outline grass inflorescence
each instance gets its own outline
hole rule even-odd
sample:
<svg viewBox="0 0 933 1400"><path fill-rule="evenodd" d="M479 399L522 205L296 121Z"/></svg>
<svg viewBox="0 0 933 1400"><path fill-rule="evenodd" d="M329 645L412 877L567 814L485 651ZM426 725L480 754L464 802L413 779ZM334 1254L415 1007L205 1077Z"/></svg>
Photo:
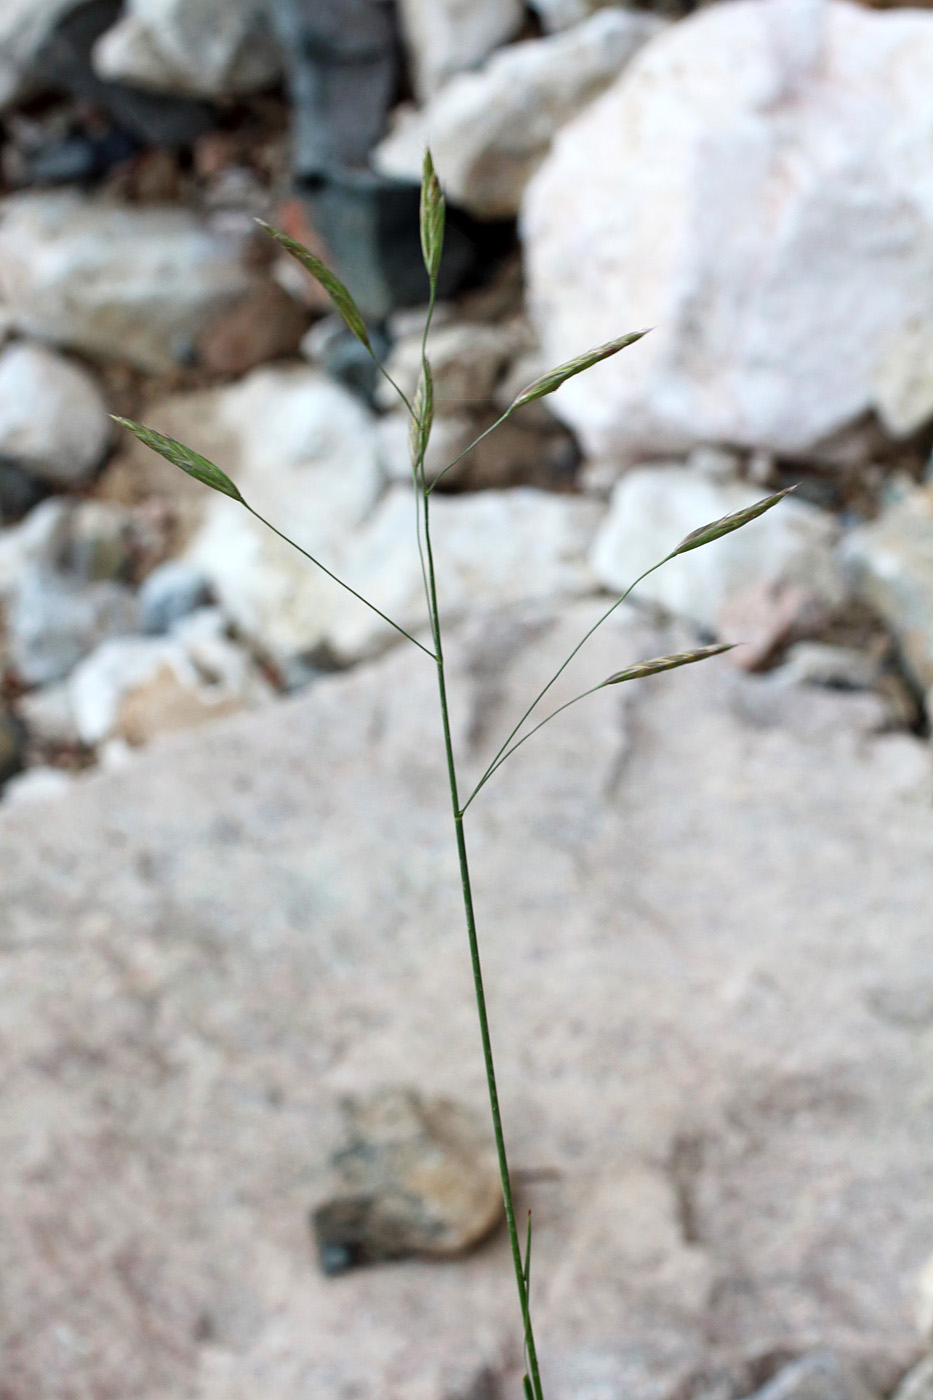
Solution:
<svg viewBox="0 0 933 1400"><path fill-rule="evenodd" d="M232 498L424 653L436 670L441 739L444 753L484 1066L521 1318L526 1369L523 1378L524 1400L545 1400L532 1318L530 1269L532 1237L530 1213L523 1250L518 1229L487 1010L465 826L466 811L497 770L522 745L560 713L602 689L707 659L730 649L723 643L630 664L601 680L526 729L538 705L589 638L648 575L678 555L706 545L742 527L779 503L788 492L782 491L736 513L698 528L629 586L583 636L529 705L498 749L469 795L462 799L451 727L442 623L438 602L437 567L431 530L431 494L440 479L460 458L449 464L428 486L425 476L425 458L434 420L433 380L426 342L435 305L445 226L445 200L429 151L425 154L420 209L420 234L428 288L428 307L422 341L421 368L417 389L411 402L392 380L376 355L365 321L347 287L321 260L295 240L267 225L262 225L322 286L346 325L372 356L381 374L392 383L410 417L410 451L415 504L414 527L422 567L429 646L408 631L252 508L229 477L215 464L173 439L124 418L116 419L142 442L203 484ZM627 333L578 355L537 379L518 394L496 423L466 448L462 457L521 406L552 393L571 378L639 341L646 331Z"/></svg>

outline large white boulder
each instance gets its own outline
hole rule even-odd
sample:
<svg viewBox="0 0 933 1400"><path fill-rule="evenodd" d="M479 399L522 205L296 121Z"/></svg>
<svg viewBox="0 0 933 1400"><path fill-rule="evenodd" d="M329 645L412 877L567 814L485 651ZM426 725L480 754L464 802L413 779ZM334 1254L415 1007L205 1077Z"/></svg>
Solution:
<svg viewBox="0 0 933 1400"><path fill-rule="evenodd" d="M160 90L212 97L236 94L266 86L280 74L280 59L266 22L264 0L130 0L125 13L97 42L92 59L100 76Z"/></svg>
<svg viewBox="0 0 933 1400"><path fill-rule="evenodd" d="M556 132L609 85L643 44L664 26L660 18L644 12L614 7L558 36L510 45L495 54L480 70L453 77L420 111L409 108L374 154L374 161L383 172L402 178L419 180L425 146L429 146L449 197L482 218L503 218L517 214L527 182L544 159Z"/></svg>
<svg viewBox="0 0 933 1400"><path fill-rule="evenodd" d="M421 100L428 98L453 74L475 66L497 47L515 35L522 23L524 15L522 0L400 0L399 8L402 30L411 61L416 92Z"/></svg>
<svg viewBox="0 0 933 1400"><path fill-rule="evenodd" d="M216 229L193 212L176 206L129 206L64 190L14 194L0 205L0 297L9 305L15 326L26 333L95 355L123 359L149 371L163 371L190 359L214 319L257 288L260 275L248 266L244 236Z"/></svg>
<svg viewBox="0 0 933 1400"><path fill-rule="evenodd" d="M0 815L4 1105L0 1118L0 1259L4 1284L0 1348L19 1397L133 1396L135 1400L450 1400L521 1396L521 1325L504 1231L461 1262L388 1265L325 1279L315 1265L307 1215L331 1192L329 1156L342 1142L339 1101L396 1083L488 1113L438 720L435 668L420 652L401 648L377 663L319 682L295 699L167 740L122 770L77 779L70 793ZM466 815L501 1100L523 1215L533 1209L536 1326L548 1400L656 1400L665 1396L750 1395L765 1359L803 1355L817 1342L891 1384L921 1347L911 1315L913 1281L931 1252L933 968L929 948L933 853L926 744L909 734L865 735L866 697L799 691L712 662L591 696L522 747ZM478 616L447 648L455 741L473 776L601 608L591 603L563 611ZM678 645L615 615L553 690L555 706L624 663Z"/></svg>
<svg viewBox="0 0 933 1400"><path fill-rule="evenodd" d="M929 157L933 14L917 10L875 11L838 0L738 0L708 8L659 36L637 55L618 83L562 132L527 192L522 219L533 316L554 364L625 331L654 326L646 341L561 389L555 405L592 451L629 458L711 440L800 453L875 406L893 431L909 431L933 414L933 354L916 355L925 308L933 301L933 169Z"/></svg>

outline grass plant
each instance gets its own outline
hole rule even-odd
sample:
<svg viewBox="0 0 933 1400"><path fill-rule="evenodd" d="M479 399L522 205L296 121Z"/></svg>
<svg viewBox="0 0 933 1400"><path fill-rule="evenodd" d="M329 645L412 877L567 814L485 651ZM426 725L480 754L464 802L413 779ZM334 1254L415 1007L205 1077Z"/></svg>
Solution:
<svg viewBox="0 0 933 1400"><path fill-rule="evenodd" d="M115 419L144 443L203 484L230 497L419 649L436 668L440 722L486 1081L521 1318L525 1360L524 1400L545 1400L531 1311L531 1217L529 1213L524 1248L519 1233L499 1099L472 889L465 824L466 811L502 765L522 745L560 713L602 689L703 660L729 650L729 644L719 644L630 664L601 680L526 729L539 704L588 639L646 577L677 556L703 546L749 523L777 504L788 492L780 491L747 508L696 529L627 588L589 629L530 703L492 757L475 786L465 798L461 794L451 727L443 631L438 600L437 565L431 530L431 496L439 481L461 458L454 459L429 485L425 476L425 456L434 418L433 378L427 350L444 239L445 202L429 151L425 154L419 227L428 287L428 301L421 346L421 370L416 392L410 401L376 356L367 327L348 289L314 254L286 235L266 225L262 226L321 284L347 326L370 353L380 373L392 384L410 417L410 444L414 505L414 531L423 575L428 643L414 636L256 511L220 467L173 439L122 417ZM569 379L637 342L645 332L628 333L582 354L539 377L516 396L497 422L470 445L461 457L521 407L556 390Z"/></svg>

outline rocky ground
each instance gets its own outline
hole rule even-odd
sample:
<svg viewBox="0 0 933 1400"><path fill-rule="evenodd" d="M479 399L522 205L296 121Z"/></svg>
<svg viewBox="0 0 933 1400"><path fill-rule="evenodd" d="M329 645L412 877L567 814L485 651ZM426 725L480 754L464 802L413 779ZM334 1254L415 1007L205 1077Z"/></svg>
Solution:
<svg viewBox="0 0 933 1400"><path fill-rule="evenodd" d="M329 255L358 295L392 374L408 392L417 376L423 291L412 221L423 146L430 141L454 206L442 301L430 339L439 413L427 469L442 471L540 371L622 331L654 326L644 341L516 416L468 455L433 497L444 613L455 638L459 744L474 768L533 685L611 598L697 526L795 482L796 494L747 529L665 566L581 657L581 686L647 653L721 639L745 644L701 674L674 675L595 699L519 754L470 811L506 1104L523 1200L535 1206L538 1309L550 1396L564 1400L741 1400L930 1400L933 1331L931 1085L929 701L933 686L933 189L928 160L933 17L924 10L768 0L633 9L586 0L399 1L16 0L0 13L0 961L2 972L1 1400L330 1398L493 1400L518 1385L514 1307L490 1172L476 1033L433 734L430 665L227 498L212 495L115 430L110 413L138 418L218 461L253 505L412 632L425 626L403 417L315 286L255 228L258 215ZM465 1258L346 1267L416 1248Z"/></svg>

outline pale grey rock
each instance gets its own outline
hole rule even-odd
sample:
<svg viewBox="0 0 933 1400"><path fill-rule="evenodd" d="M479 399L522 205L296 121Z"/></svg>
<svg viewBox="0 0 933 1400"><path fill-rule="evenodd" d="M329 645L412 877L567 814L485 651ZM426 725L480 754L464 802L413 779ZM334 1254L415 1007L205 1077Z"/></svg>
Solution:
<svg viewBox="0 0 933 1400"><path fill-rule="evenodd" d="M281 61L269 30L264 0L130 0L123 16L97 40L93 55L94 67L101 77L157 90L209 97L237 95L269 85L281 75Z"/></svg>
<svg viewBox="0 0 933 1400"><path fill-rule="evenodd" d="M776 673L790 684L818 685L850 689L871 689L880 679L881 668L877 657L855 648L818 642L800 642L789 649L786 660Z"/></svg>
<svg viewBox="0 0 933 1400"><path fill-rule="evenodd" d="M673 559L638 585L636 599L660 605L672 614L715 632L726 605L758 586L797 586L830 609L839 606L847 595L845 577L833 551L840 531L833 518L813 505L788 498L757 520L710 544ZM599 531L590 559L603 587L622 593L641 573L668 556L690 532L760 500L760 490L740 482L722 483L677 466L644 466L627 472L613 489L608 516Z"/></svg>
<svg viewBox="0 0 933 1400"><path fill-rule="evenodd" d="M171 559L162 563L147 576L139 590L139 602L142 627L145 633L159 635L171 631L175 624L209 602L210 586L204 574L183 560Z"/></svg>
<svg viewBox="0 0 933 1400"><path fill-rule="evenodd" d="M374 417L353 395L314 369L299 366L258 370L234 386L170 401L162 411L176 424L183 423L189 444L221 465L255 509L333 571L339 573L351 536L371 512L383 487ZM222 609L257 647L280 664L314 649L324 634L340 587L231 500L203 491L203 523L186 550L185 561L206 576ZM150 417L158 429L162 420L158 411Z"/></svg>
<svg viewBox="0 0 933 1400"><path fill-rule="evenodd" d="M18 712L32 738L43 744L77 744L82 741L75 718L71 697L71 691L67 681L60 681L26 693L18 701Z"/></svg>
<svg viewBox="0 0 933 1400"><path fill-rule="evenodd" d="M65 499L53 497L36 506L23 521L16 525L0 531L0 601L8 606L15 595L24 575L35 568L50 569L55 567L67 542L72 511L72 504Z"/></svg>
<svg viewBox="0 0 933 1400"><path fill-rule="evenodd" d="M592 455L636 460L642 452L682 451L700 440L804 453L875 407L895 432L908 431L933 414L929 348L918 354L918 303L933 297L933 178L926 158L933 17L928 10L873 10L839 0L794 5L781 0L741 0L735 4L708 7L664 32L638 54L615 85L562 131L526 193L522 217L531 313L551 363L557 363L624 332L654 326L646 340L561 388L553 402Z"/></svg>
<svg viewBox="0 0 933 1400"><path fill-rule="evenodd" d="M524 18L521 0L400 0L399 13L402 30L412 67L415 89L421 101L427 99L454 74L473 67L518 31Z"/></svg>
<svg viewBox="0 0 933 1400"><path fill-rule="evenodd" d="M848 532L840 552L857 595L881 615L897 639L906 665L922 690L933 688L933 486L924 485L896 500L874 521Z"/></svg>
<svg viewBox="0 0 933 1400"><path fill-rule="evenodd" d="M114 501L87 499L71 502L67 520L67 534L59 553L57 561L62 570L88 581L126 578L132 570L135 546L138 542L139 528L130 510Z"/></svg>
<svg viewBox="0 0 933 1400"><path fill-rule="evenodd" d="M85 480L102 461L110 438L111 425L104 398L90 374L48 348L19 342L9 345L0 354L0 454L47 482L64 486Z"/></svg>
<svg viewBox="0 0 933 1400"><path fill-rule="evenodd" d="M465 451L480 433L475 420L467 414L443 415L435 419L425 455L424 467L426 480L431 482ZM378 423L378 437L380 462L387 479L392 482L412 482L412 469L409 440L410 436L410 419L406 412L387 413ZM456 479L458 469L454 468L446 479L451 485Z"/></svg>
<svg viewBox="0 0 933 1400"><path fill-rule="evenodd" d="M755 1392L753 1400L874 1400L872 1392L860 1377L847 1369L833 1353L818 1353L801 1359L784 1367L765 1385Z"/></svg>
<svg viewBox="0 0 933 1400"><path fill-rule="evenodd" d="M902 1379L893 1395L892 1400L929 1400L933 1392L933 1354L928 1354L912 1368L908 1374Z"/></svg>
<svg viewBox="0 0 933 1400"><path fill-rule="evenodd" d="M410 648L269 709L166 741L122 771L82 777L56 802L17 805L0 819L0 954L4 985L4 1111L0 1118L0 1271L5 1373L30 1400L59 1400L78 1385L90 1394L280 1400L354 1393L361 1400L446 1400L484 1365L519 1395L520 1330L507 1245L501 1235L460 1263L363 1270L328 1281L313 1266L306 1214L326 1194L339 1099L398 1081L486 1112L431 663ZM558 1400L659 1400L707 1368L826 1347L847 1361L880 1354L904 1371L916 1354L912 1287L933 1239L930 1133L921 1106L933 1091L928 1029L879 1018L870 997L876 985L928 977L933 855L927 746L911 736L867 737L852 721L859 697L781 689L766 713L757 698L774 688L716 661L590 698L523 747L470 808L467 819L505 1123L524 1210L533 1208L537 1322L548 1397ZM447 645L456 741L468 781L600 609L588 602L552 622L543 611L478 617ZM627 613L596 633L552 696L557 705L623 662L665 650L682 639L646 633Z"/></svg>
<svg viewBox="0 0 933 1400"><path fill-rule="evenodd" d="M511 45L495 54L479 71L453 77L423 108L403 113L389 136L377 147L372 160L385 174L419 181L425 146L429 146L449 197L481 218L505 218L517 214L526 184L544 159L558 130L607 88L637 51L664 27L664 21L648 13L618 8L606 10L562 35Z"/></svg>
<svg viewBox="0 0 933 1400"><path fill-rule="evenodd" d="M247 297L260 283L259 273L247 267L245 234L217 231L193 212L176 206L131 206L66 190L20 192L7 198L0 207L0 291L22 332L94 355L125 360L145 370L162 371L196 356L199 340L221 313Z"/></svg>
<svg viewBox="0 0 933 1400"><path fill-rule="evenodd" d="M596 12L618 4L618 0L530 0L531 8L537 13L546 32L551 33L558 32L583 22Z"/></svg>
<svg viewBox="0 0 933 1400"><path fill-rule="evenodd" d="M492 326L476 322L455 321L433 328L428 336L427 351L432 370L436 408L439 413L450 415L479 407L492 398L497 382L511 358L523 349L527 332L521 321ZM421 370L422 334L420 330L394 344L386 369L410 400L415 394ZM395 409L399 402L397 392L383 379L377 389L377 400L384 408Z"/></svg>
<svg viewBox="0 0 933 1400"><path fill-rule="evenodd" d="M431 503L432 538L440 572L439 599L442 617L449 622L475 608L569 598L596 591L599 584L586 559L602 512L598 504L524 487L506 491L488 490L447 497L435 493ZM411 490L398 486L389 490L369 521L349 541L344 558L344 573L362 595L377 601L383 612L412 633L424 632L427 621L424 588L415 538L415 496ZM321 615L323 652L343 665L380 652L399 638L381 619L343 592L332 594L329 616Z"/></svg>
<svg viewBox="0 0 933 1400"><path fill-rule="evenodd" d="M138 605L134 594L125 586L111 581L85 582L73 576L34 566L21 576L7 611L6 638L8 658L14 670L25 684L42 686L63 679L81 659L106 638L125 636L138 629Z"/></svg>
<svg viewBox="0 0 933 1400"><path fill-rule="evenodd" d="M914 1303L914 1313L918 1331L927 1345L933 1340L933 1256L931 1256L917 1275Z"/></svg>
<svg viewBox="0 0 933 1400"><path fill-rule="evenodd" d="M313 1224L322 1269L332 1275L360 1265L421 1255L432 1258L451 1258L475 1246L504 1218L503 1199L491 1127L471 1108L448 1098L424 1098L417 1090L395 1085L345 1102L346 1139L332 1160L341 1193L314 1209Z"/></svg>
<svg viewBox="0 0 933 1400"><path fill-rule="evenodd" d="M0 109L5 108L27 93L33 63L41 47L59 19L76 7L80 0L4 0L0 13Z"/></svg>

